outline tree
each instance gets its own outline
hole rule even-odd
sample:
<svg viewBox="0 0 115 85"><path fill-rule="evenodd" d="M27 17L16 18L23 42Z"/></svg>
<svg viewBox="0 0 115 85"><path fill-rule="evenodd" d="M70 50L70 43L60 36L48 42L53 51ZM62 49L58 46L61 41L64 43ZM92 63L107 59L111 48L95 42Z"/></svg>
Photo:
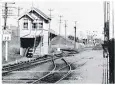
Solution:
<svg viewBox="0 0 115 85"><path fill-rule="evenodd" d="M74 36L70 35L67 37L71 40L74 40L75 39L77 43L79 40L78 36L77 38L76 36L76 40Z"/></svg>

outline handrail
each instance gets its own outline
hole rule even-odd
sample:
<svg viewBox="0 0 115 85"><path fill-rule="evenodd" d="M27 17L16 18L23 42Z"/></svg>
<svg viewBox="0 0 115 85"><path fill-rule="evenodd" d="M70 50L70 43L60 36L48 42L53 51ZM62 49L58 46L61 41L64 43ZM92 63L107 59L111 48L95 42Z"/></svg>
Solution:
<svg viewBox="0 0 115 85"><path fill-rule="evenodd" d="M37 36L36 38L36 33L35 36L34 45L33 49L34 47L33 54L35 52L35 48L36 40ZM41 31L39 35L43 32ZM37 34L37 29L36 32Z"/></svg>
<svg viewBox="0 0 115 85"><path fill-rule="evenodd" d="M36 38L37 28L35 34L34 44L33 49L34 49L33 52L34 54L35 50Z"/></svg>
<svg viewBox="0 0 115 85"><path fill-rule="evenodd" d="M29 46L24 54L24 56L26 56L28 51L30 47Z"/></svg>

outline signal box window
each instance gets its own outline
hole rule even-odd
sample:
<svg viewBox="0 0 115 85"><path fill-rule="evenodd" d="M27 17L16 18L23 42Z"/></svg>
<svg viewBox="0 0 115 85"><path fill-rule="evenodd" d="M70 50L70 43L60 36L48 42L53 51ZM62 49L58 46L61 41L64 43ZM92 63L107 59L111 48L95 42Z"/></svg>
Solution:
<svg viewBox="0 0 115 85"><path fill-rule="evenodd" d="M43 22L39 22L39 28L43 28Z"/></svg>
<svg viewBox="0 0 115 85"><path fill-rule="evenodd" d="M33 23L32 26L33 29L37 29L37 23Z"/></svg>
<svg viewBox="0 0 115 85"><path fill-rule="evenodd" d="M28 29L28 19L24 19L23 27L24 29Z"/></svg>

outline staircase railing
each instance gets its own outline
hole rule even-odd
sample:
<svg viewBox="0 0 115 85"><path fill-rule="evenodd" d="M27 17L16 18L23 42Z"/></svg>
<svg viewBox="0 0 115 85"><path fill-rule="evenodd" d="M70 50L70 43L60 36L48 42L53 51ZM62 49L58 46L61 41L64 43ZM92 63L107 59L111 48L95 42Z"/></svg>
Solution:
<svg viewBox="0 0 115 85"><path fill-rule="evenodd" d="M31 47L28 47L25 52L24 55L25 57L27 55L28 51L30 48Z"/></svg>
<svg viewBox="0 0 115 85"><path fill-rule="evenodd" d="M37 30L36 28L35 36L33 49L33 53L35 53L36 45L36 41L37 35L36 37ZM39 35L43 32L41 31Z"/></svg>
<svg viewBox="0 0 115 85"><path fill-rule="evenodd" d="M37 36L36 38L37 29L36 28L35 35L34 43L33 50L33 54L35 52L36 40Z"/></svg>

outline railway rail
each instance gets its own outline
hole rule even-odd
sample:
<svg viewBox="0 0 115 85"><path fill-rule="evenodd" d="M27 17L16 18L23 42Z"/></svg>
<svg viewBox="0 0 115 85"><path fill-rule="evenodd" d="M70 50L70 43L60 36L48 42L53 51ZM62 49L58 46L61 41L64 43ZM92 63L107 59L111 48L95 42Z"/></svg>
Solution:
<svg viewBox="0 0 115 85"><path fill-rule="evenodd" d="M16 67L20 65L24 65L23 64L35 62L42 59L45 59L40 57L35 59L28 61L30 60L26 61L21 62L23 61L16 63L7 65L2 67L2 71L5 71Z"/></svg>
<svg viewBox="0 0 115 85"><path fill-rule="evenodd" d="M45 57L43 58L38 58L28 61L21 62L10 65L4 66L2 69L2 76L4 76L8 74L9 73L14 72L12 71L17 71L18 70L19 71L21 69L30 67L34 65L44 63L52 60L52 58L50 57ZM56 57L53 59L58 59L58 57Z"/></svg>
<svg viewBox="0 0 115 85"><path fill-rule="evenodd" d="M59 71L64 68L68 67L69 69L65 75L64 75L56 82L54 83L58 83L69 75L71 71L71 66L66 60L62 58L65 62L67 65L63 67L60 69L59 70Z"/></svg>
<svg viewBox="0 0 115 85"><path fill-rule="evenodd" d="M62 76L58 81L58 79L54 81L48 82L51 83L57 83L64 79L65 78L70 74L71 70L71 65L63 58L60 59L63 60L66 65L56 70L57 65L56 64L54 59L52 59L52 60L54 67L50 72L37 80L33 81L32 84L38 83L39 82L43 80L45 80L45 77L47 80L47 77L52 75L56 73L61 71L62 70L66 68L68 68L68 71L64 73L66 74L62 75Z"/></svg>
<svg viewBox="0 0 115 85"><path fill-rule="evenodd" d="M65 69L67 70L63 72L65 73L61 73L63 74L60 76L61 77L53 81L46 82L47 83L58 83L65 78L71 73L71 64L66 61L63 57L64 56L72 55L73 54L77 52L72 53L67 50L62 50L62 53L55 55L57 54L51 55L50 56L50 57L39 58L31 60L32 61L19 62L19 63L7 66L5 66L1 69L3 70L2 75L4 76L11 72L19 70L30 66L31 67L33 65L47 62L48 61L52 61L53 65L53 69L45 75L38 79L33 80L35 81L29 82L25 82L28 83L32 83L32 84L36 83L45 82L45 81L44 80L51 76L56 74L60 74L61 70L63 71ZM61 59L65 64L66 65L59 67L57 70L57 66L55 62L56 59Z"/></svg>
<svg viewBox="0 0 115 85"><path fill-rule="evenodd" d="M44 76L40 78L39 79L32 82L33 84L36 83L46 77L54 72L56 68L56 65L54 61L54 58L52 56L52 60L54 68L47 74Z"/></svg>

